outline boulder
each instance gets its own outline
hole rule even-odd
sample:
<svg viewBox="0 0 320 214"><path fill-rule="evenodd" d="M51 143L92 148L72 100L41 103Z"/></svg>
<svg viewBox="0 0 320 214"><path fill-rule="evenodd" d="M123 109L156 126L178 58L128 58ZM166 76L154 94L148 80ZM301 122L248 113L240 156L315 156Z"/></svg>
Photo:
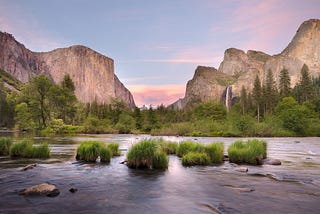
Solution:
<svg viewBox="0 0 320 214"><path fill-rule="evenodd" d="M60 192L56 186L51 184L46 183L42 183L42 184L37 185L29 187L29 188L24 189L19 192L20 195L31 196L43 196L54 197L59 195L60 193Z"/></svg>

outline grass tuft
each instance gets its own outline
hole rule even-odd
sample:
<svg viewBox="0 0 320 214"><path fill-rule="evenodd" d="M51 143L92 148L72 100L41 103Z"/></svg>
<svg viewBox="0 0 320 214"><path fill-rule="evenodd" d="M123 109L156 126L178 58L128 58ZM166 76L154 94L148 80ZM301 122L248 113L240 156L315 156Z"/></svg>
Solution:
<svg viewBox="0 0 320 214"><path fill-rule="evenodd" d="M109 148L112 153L112 156L121 156L121 151L119 149L119 143L110 143L112 144L108 144L107 147L108 148Z"/></svg>
<svg viewBox="0 0 320 214"><path fill-rule="evenodd" d="M261 160L266 158L267 156L267 144L265 141L256 139L251 139L253 140L249 140L246 142L241 141L237 141L230 145L228 149L228 154L230 162L238 163L239 164L244 163L254 165L260 165L262 164Z"/></svg>
<svg viewBox="0 0 320 214"><path fill-rule="evenodd" d="M95 162L100 155L101 161L102 162L104 162L109 163L112 156L112 152L103 142L97 141L83 141L77 149L77 153L76 158L78 160L83 160L89 162Z"/></svg>
<svg viewBox="0 0 320 214"><path fill-rule="evenodd" d="M201 152L190 152L188 153L182 157L182 165L185 166L190 166L201 165L205 166L209 165L211 161L210 158L207 153Z"/></svg>
<svg viewBox="0 0 320 214"><path fill-rule="evenodd" d="M224 152L224 144L222 143L213 143L205 146L205 150L208 155L210 158L212 163L214 163L218 164L223 162Z"/></svg>
<svg viewBox="0 0 320 214"><path fill-rule="evenodd" d="M159 145L159 140L145 139L136 144L131 148L127 154L127 163L128 167L132 168L136 168L163 169L167 169L168 165L168 160L166 155L162 150L161 152L161 148Z"/></svg>
<svg viewBox="0 0 320 214"><path fill-rule="evenodd" d="M204 152L205 150L205 146L201 144L193 142L194 141L184 141L180 143L177 151L177 155L180 157L184 157L183 156L190 152Z"/></svg>
<svg viewBox="0 0 320 214"><path fill-rule="evenodd" d="M10 148L12 144L12 139L10 138L3 137L1 138L0 139L0 155L9 155L10 151Z"/></svg>
<svg viewBox="0 0 320 214"><path fill-rule="evenodd" d="M40 145L33 145L33 143L29 141L24 140L16 143L11 146L10 151L10 156L12 157L31 158L49 158L50 156L50 149L48 144L46 143L44 143Z"/></svg>

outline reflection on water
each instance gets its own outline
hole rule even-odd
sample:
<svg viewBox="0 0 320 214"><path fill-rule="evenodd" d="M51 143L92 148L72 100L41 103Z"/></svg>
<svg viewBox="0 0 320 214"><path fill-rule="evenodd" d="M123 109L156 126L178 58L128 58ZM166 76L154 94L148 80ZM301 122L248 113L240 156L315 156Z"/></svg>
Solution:
<svg viewBox="0 0 320 214"><path fill-rule="evenodd" d="M36 143L49 142L52 156L49 160L31 160L19 159L13 160L8 157L0 157L0 213L143 213L302 213L317 213L320 208L320 138L266 138L268 145L268 155L273 158L281 159L283 164L279 166L272 166L266 165L258 167L249 166L248 174L235 172L229 162L218 166L184 168L181 164L180 159L175 156L170 156L168 171L133 170L120 163L124 160L127 150L135 143L144 138L151 137L146 135L78 135L73 137L33 138ZM106 142L119 142L123 155L112 159L110 165L100 164L85 164L74 161L75 151L80 141L96 139ZM19 190L42 182L48 182L56 185L60 190L60 195L54 198L42 197L25 197L17 195ZM203 143L224 142L226 149L236 138L188 138ZM19 171L23 165L35 162L39 163L36 168L26 171ZM180 137L164 137L165 139L178 142L187 139ZM79 189L75 194L68 191L71 187Z"/></svg>

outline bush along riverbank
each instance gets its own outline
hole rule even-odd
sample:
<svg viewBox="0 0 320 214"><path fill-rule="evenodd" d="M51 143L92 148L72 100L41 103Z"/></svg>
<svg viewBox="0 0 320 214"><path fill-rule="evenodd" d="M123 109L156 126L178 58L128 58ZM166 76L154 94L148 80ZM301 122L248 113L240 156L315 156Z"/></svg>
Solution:
<svg viewBox="0 0 320 214"><path fill-rule="evenodd" d="M10 156L14 158L38 158L45 159L50 157L50 149L47 143L43 143L39 145L33 145L33 143L29 141L25 140L13 144L10 148Z"/></svg>

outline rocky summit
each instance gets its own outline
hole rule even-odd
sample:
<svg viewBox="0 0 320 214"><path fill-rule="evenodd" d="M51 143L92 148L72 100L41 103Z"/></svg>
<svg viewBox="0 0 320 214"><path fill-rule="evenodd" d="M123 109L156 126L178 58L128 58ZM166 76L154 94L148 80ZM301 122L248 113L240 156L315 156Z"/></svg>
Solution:
<svg viewBox="0 0 320 214"><path fill-rule="evenodd" d="M234 48L230 48L225 51L223 60L218 69L211 67L198 66L192 79L187 83L185 97L171 105L175 108L183 108L190 103L214 101L217 102L222 101L228 106L232 99L240 96L241 89L243 85L248 91L252 91L255 77L258 75L262 83L266 80L267 70L271 69L277 83L280 72L283 68L287 69L291 78L291 85L292 87L299 81L301 69L304 63L308 66L309 72L312 76L316 76L320 75L320 20L316 19L311 19L302 23L289 45L279 54L271 56L260 51L248 50L247 52Z"/></svg>
<svg viewBox="0 0 320 214"><path fill-rule="evenodd" d="M0 68L24 83L34 76L41 74L45 74L58 85L65 75L69 74L75 85L75 94L80 102L86 103L90 103L95 101L100 104L110 104L115 99L124 102L127 106L131 108L135 107L135 103L132 95L128 89L122 84L114 73L114 63L113 59L107 57L87 47L78 45L65 48L56 49L52 51L39 53L30 51L22 44L15 40L11 34L0 32Z"/></svg>

